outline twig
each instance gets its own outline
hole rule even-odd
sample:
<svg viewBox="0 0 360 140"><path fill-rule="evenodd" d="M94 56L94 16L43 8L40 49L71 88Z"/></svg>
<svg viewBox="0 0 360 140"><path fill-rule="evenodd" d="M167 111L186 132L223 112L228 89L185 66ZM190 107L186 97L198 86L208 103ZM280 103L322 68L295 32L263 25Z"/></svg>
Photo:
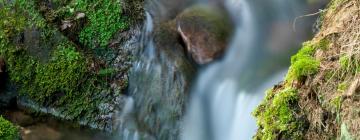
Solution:
<svg viewBox="0 0 360 140"><path fill-rule="evenodd" d="M322 13L326 11L326 10L319 9L319 11L315 13L304 15L300 16L295 18L293 24L293 31L296 32L296 24L297 20L303 18L308 17L315 16Z"/></svg>

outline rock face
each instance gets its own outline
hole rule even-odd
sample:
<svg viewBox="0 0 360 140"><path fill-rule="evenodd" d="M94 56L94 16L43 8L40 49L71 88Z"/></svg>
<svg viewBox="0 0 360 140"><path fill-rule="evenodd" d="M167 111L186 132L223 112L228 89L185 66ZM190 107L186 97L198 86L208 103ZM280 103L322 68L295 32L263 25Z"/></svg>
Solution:
<svg viewBox="0 0 360 140"><path fill-rule="evenodd" d="M226 49L228 42L229 35L231 34L231 25L228 18L226 18L226 13L214 7L205 5L197 5L187 9L183 12L176 18L177 26L177 30L186 45L187 50L191 55L194 60L199 64L206 64L214 60L222 55Z"/></svg>

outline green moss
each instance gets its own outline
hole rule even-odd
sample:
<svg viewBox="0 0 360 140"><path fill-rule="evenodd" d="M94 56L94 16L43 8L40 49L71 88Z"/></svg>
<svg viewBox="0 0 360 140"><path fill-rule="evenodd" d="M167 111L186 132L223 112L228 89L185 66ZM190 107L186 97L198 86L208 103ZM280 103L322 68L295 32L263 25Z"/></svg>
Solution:
<svg viewBox="0 0 360 140"><path fill-rule="evenodd" d="M25 26L25 17L22 16L15 12L11 11L11 8L9 7L5 7L0 9L0 38L2 39L14 36L17 32L22 31ZM4 3L0 1L0 5L4 5Z"/></svg>
<svg viewBox="0 0 360 140"><path fill-rule="evenodd" d="M303 123L297 120L295 112L295 108L297 108L298 95L296 90L291 88L287 88L278 92L268 91L266 99L257 109L254 113L258 120L258 124L260 128L254 139L269 140L275 139L281 137L287 139L300 139L302 136L302 131Z"/></svg>
<svg viewBox="0 0 360 140"><path fill-rule="evenodd" d="M10 122L6 120L2 117L0 115L0 139L3 140L15 140L20 139L19 134L17 127L16 127Z"/></svg>
<svg viewBox="0 0 360 140"><path fill-rule="evenodd" d="M0 53L7 58L7 62L9 69L9 74L12 81L20 85L21 85L20 92L23 94L27 94L34 99L40 102L43 102L54 96L55 93L61 93L72 94L76 90L83 78L87 70L86 67L86 60L79 52L75 51L74 47L68 44L62 44L56 47L58 48L53 52L50 62L44 64L39 62L38 60L28 54L27 51L21 48L18 49L14 46L9 45L7 48L0 48L4 53Z"/></svg>
<svg viewBox="0 0 360 140"><path fill-rule="evenodd" d="M124 30L128 28L128 22L127 17L122 16L120 1L118 0L101 0L97 1L89 0L73 0L71 5L68 11L71 13L76 12L74 11L84 12L89 20L87 25L81 32L79 38L80 38L80 42L89 47L92 48L99 46L102 47L106 46L115 33L119 31Z"/></svg>
<svg viewBox="0 0 360 140"><path fill-rule="evenodd" d="M43 28L46 26L46 22L38 11L37 12L35 0L15 0L15 4L14 5L10 4L10 6L18 10L17 12L21 14L27 18L26 22L29 27Z"/></svg>
<svg viewBox="0 0 360 140"><path fill-rule="evenodd" d="M350 66L351 62L350 64L351 61L349 57L347 56L342 56L342 58L341 56L339 60L340 64L340 65L342 69L346 69L350 67L351 65Z"/></svg>
<svg viewBox="0 0 360 140"><path fill-rule="evenodd" d="M320 43L314 44L311 42L306 42L303 44L303 48L295 55L291 58L291 66L288 74L286 78L286 81L291 82L289 81L297 80L301 80L303 77L315 74L318 72L320 65L320 61L316 60L313 56L317 48L318 49L324 49L327 47L328 43L322 41L318 42Z"/></svg>
<svg viewBox="0 0 360 140"><path fill-rule="evenodd" d="M36 67L35 71L36 75L34 78L34 86L27 90L31 97L40 101L43 99L46 99L50 97L55 93L60 92L68 94L74 94L75 91L80 84L85 75L87 70L86 67L86 61L84 57L80 53L76 51L74 47L67 44L60 44L54 52L52 59L49 63L45 64L40 64Z"/></svg>
<svg viewBox="0 0 360 140"><path fill-rule="evenodd" d="M81 120L83 123L96 124L102 127L105 123L100 121L99 114L109 114L111 110L103 109L99 109L99 104L112 102L114 96L121 94L121 90L127 86L126 79L120 82L121 89L115 92L110 87L110 82L118 70L110 67L108 63L113 59L112 48L104 48L115 33L128 28L128 19L122 15L120 1L116 0L102 0L98 1L90 0L51 0L54 9L49 10L41 1L35 0L16 0L12 2L8 1L0 1L0 55L6 59L7 69L11 82L15 84L21 94L18 96L24 96L33 100L41 106L54 108L69 120L73 121L77 121ZM80 43L76 44L72 42L61 33L58 29L58 21L65 20L72 20L78 12L83 12L86 16L86 24L79 23L79 28L80 34L73 32L75 36L70 36L80 38ZM33 38L36 42L36 45L30 43ZM32 33L36 33L36 39L32 37ZM97 54L98 50L103 50L101 53ZM101 45L103 47L94 48Z"/></svg>

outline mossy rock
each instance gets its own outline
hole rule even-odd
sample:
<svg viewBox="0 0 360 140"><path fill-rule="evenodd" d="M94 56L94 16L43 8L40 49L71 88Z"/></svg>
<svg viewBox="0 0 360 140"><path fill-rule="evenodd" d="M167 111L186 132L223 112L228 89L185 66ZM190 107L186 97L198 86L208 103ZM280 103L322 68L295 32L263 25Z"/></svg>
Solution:
<svg viewBox="0 0 360 140"><path fill-rule="evenodd" d="M183 39L185 43L187 50L192 56L195 61L200 64L205 64L210 62L214 60L222 55L226 49L231 34L233 29L228 16L227 17L227 13L220 9L209 5L196 5L184 10L176 19L177 25L177 30Z"/></svg>

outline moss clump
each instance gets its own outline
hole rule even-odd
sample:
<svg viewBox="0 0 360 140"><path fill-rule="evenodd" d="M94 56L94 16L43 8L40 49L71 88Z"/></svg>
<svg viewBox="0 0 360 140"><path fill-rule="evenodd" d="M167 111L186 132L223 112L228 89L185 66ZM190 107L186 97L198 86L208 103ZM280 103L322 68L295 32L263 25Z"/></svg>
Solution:
<svg viewBox="0 0 360 140"><path fill-rule="evenodd" d="M81 83L84 76L87 71L86 66L86 61L84 57L80 53L76 51L74 47L68 44L64 43L59 45L53 53L51 60L47 63L41 63L35 58L31 56L27 53L25 49L16 47L8 44L7 48L0 48L1 51L0 54L6 57L9 70L9 74L12 81L20 85L21 85L20 92L23 94L27 94L34 99L40 102L50 99L57 93L63 93L70 94L74 93L77 88Z"/></svg>
<svg viewBox="0 0 360 140"><path fill-rule="evenodd" d="M88 23L85 27L80 33L79 37L81 43L88 47L93 48L98 46L105 47L116 32L127 29L129 25L128 22L127 17L123 16L122 14L120 2L119 0L100 0L96 1L90 0L73 0L68 8L69 15L75 12L84 12L88 19Z"/></svg>
<svg viewBox="0 0 360 140"><path fill-rule="evenodd" d="M317 44L313 44L312 42L306 42L303 44L303 48L295 55L291 58L291 66L288 74L286 78L286 81L290 82L294 80L301 80L303 77L315 74L318 72L320 65L320 61L315 59L314 57L313 57L316 50L317 49L326 49L328 45L329 44L323 41L321 41Z"/></svg>
<svg viewBox="0 0 360 140"><path fill-rule="evenodd" d="M74 47L67 44L60 44L54 52L53 56L49 63L45 64L40 64L36 67L35 71L36 75L34 78L34 86L27 90L31 97L40 101L49 97L53 96L52 94L59 92L65 93L69 95L74 94L79 86L87 71L86 66L86 61L84 57L80 53L76 51Z"/></svg>
<svg viewBox="0 0 360 140"><path fill-rule="evenodd" d="M270 140L278 138L291 139L301 139L302 135L302 131L303 123L298 120L294 111L297 106L298 99L298 95L296 90L291 88L288 88L275 92L272 90L268 91L266 99L257 109L254 114L258 119L258 124L260 128L255 138L256 139L266 140Z"/></svg>
<svg viewBox="0 0 360 140"><path fill-rule="evenodd" d="M18 129L10 122L6 120L2 117L0 115L0 139L3 140L15 140L20 139Z"/></svg>

